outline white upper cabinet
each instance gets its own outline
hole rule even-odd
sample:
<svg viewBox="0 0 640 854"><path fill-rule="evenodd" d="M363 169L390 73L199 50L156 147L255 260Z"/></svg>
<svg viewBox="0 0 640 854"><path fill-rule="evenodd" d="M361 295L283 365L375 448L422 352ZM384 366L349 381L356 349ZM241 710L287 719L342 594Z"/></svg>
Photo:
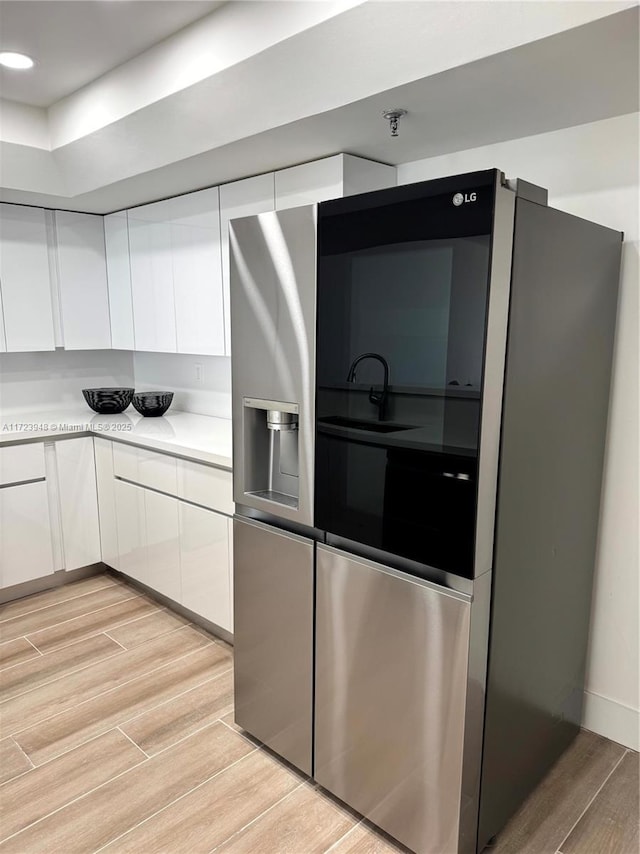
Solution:
<svg viewBox="0 0 640 854"><path fill-rule="evenodd" d="M177 342L177 351L181 353L212 355L225 355L222 277L222 260L220 239L219 191L216 187L171 199L169 203Z"/></svg>
<svg viewBox="0 0 640 854"><path fill-rule="evenodd" d="M130 210L128 214L128 228L135 350L212 355L224 355L224 329L219 198L218 188L212 188ZM120 271L120 290L125 294L127 288L125 275Z"/></svg>
<svg viewBox="0 0 640 854"><path fill-rule="evenodd" d="M274 178L273 172L220 186L220 206L222 261L225 335L225 355L231 355L230 324L230 292L229 269L229 220L240 217L253 215L274 210L275 205Z"/></svg>
<svg viewBox="0 0 640 854"><path fill-rule="evenodd" d="M395 167L383 164L346 154L341 154L275 172L275 200L276 210L310 204L359 193L395 186L397 181Z"/></svg>
<svg viewBox="0 0 640 854"><path fill-rule="evenodd" d="M109 308L111 328L112 349L135 350L130 262L129 253L129 238L126 211L104 216L104 231L109 299Z"/></svg>
<svg viewBox="0 0 640 854"><path fill-rule="evenodd" d="M0 351L54 350L57 345L72 350L107 348L200 355L230 355L229 220L396 185L396 168L343 153L329 158L195 192L102 217L96 215L62 211L53 212L20 205L0 204Z"/></svg>
<svg viewBox="0 0 640 854"><path fill-rule="evenodd" d="M55 211L59 299L64 347L69 350L111 349L111 338L103 216L65 211Z"/></svg>
<svg viewBox="0 0 640 854"><path fill-rule="evenodd" d="M2 296L6 351L13 352L55 350L55 339L47 232L44 209L39 208L6 204L0 204L0 285Z"/></svg>
<svg viewBox="0 0 640 854"><path fill-rule="evenodd" d="M129 241L134 328L136 350L164 352L177 352L177 345L170 216L171 204L171 200L138 207L128 212Z"/></svg>

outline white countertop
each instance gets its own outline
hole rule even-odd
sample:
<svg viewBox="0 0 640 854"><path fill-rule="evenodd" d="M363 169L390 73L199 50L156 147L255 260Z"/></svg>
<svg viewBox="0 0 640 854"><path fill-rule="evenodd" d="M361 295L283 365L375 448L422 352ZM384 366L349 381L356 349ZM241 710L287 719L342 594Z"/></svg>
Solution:
<svg viewBox="0 0 640 854"><path fill-rule="evenodd" d="M175 454L190 459L232 470L232 435L231 420L171 410L163 417L142 417L131 407L124 413L117 415L100 415L85 407L72 410L51 410L44 412L18 412L0 417L0 444L85 434L90 434L143 447Z"/></svg>

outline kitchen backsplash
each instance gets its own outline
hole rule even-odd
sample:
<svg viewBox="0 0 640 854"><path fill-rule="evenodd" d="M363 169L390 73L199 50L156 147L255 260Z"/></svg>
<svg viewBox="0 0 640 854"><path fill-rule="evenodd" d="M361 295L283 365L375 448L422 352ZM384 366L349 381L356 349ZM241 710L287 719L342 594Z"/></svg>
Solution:
<svg viewBox="0 0 640 854"><path fill-rule="evenodd" d="M37 412L55 409L75 409L84 407L81 389L91 387L134 387L138 390L165 390L175 392L172 409L231 419L231 370L229 358L221 357L110 350L72 351L58 350L48 352L4 353L0 354L0 409L3 415L19 412Z"/></svg>
<svg viewBox="0 0 640 854"><path fill-rule="evenodd" d="M85 406L81 390L88 387L134 387L133 354L127 351L102 350L72 351L59 350L46 352L2 353L0 357L0 409L4 415L20 412L37 412L55 409L76 409Z"/></svg>
<svg viewBox="0 0 640 854"><path fill-rule="evenodd" d="M231 358L212 356L195 356L167 353L135 352L133 356L136 389L141 391L148 390L174 390L173 409L231 419Z"/></svg>

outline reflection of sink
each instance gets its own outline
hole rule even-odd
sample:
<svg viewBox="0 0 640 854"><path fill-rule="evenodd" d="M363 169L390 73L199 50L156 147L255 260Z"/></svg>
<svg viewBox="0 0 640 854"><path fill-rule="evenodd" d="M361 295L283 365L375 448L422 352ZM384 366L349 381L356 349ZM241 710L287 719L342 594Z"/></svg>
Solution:
<svg viewBox="0 0 640 854"><path fill-rule="evenodd" d="M401 425L396 425L386 422L364 421L341 416L330 416L319 419L320 423L380 433L388 433L411 429L413 427Z"/></svg>

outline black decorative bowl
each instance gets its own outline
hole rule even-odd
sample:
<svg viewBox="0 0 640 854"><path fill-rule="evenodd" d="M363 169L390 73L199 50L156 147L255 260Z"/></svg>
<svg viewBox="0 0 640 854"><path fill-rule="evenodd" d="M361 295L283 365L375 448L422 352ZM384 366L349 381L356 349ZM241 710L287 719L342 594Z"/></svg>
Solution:
<svg viewBox="0 0 640 854"><path fill-rule="evenodd" d="M117 414L122 412L128 407L132 400L134 393L134 388L91 388L82 390L83 395L90 408L96 412L102 414Z"/></svg>
<svg viewBox="0 0 640 854"><path fill-rule="evenodd" d="M150 391L148 392L138 392L133 395L133 405L140 414L146 417L158 417L164 415L169 408L171 404L174 394L173 392L157 391Z"/></svg>

